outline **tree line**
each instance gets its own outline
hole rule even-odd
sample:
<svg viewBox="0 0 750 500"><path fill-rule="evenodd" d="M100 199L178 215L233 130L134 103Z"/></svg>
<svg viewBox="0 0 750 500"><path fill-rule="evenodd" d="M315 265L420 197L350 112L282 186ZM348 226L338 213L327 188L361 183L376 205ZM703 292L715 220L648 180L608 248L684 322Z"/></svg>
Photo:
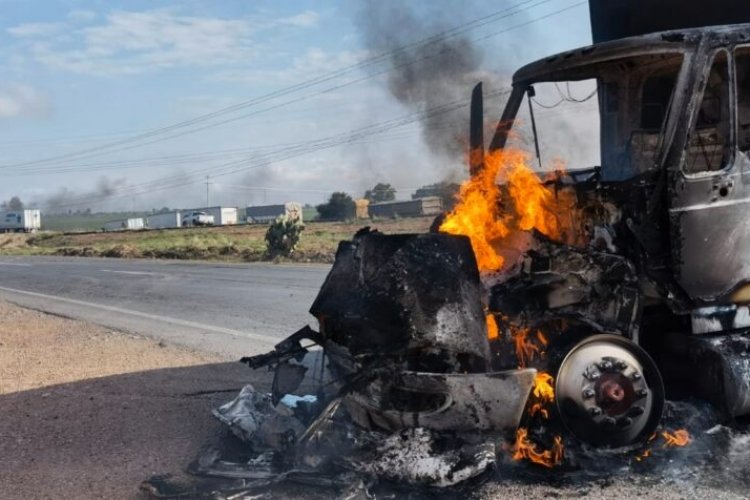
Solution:
<svg viewBox="0 0 750 500"><path fill-rule="evenodd" d="M344 192L333 192L327 202L316 206L321 220L343 220L355 218L356 213L356 204L352 196ZM412 199L416 199L431 196L437 196L441 199L444 210L451 210L455 204L455 200L460 186L456 183L442 182L421 187L412 194ZM396 189L386 183L378 183L373 188L366 191L362 197L372 203L395 201Z"/></svg>

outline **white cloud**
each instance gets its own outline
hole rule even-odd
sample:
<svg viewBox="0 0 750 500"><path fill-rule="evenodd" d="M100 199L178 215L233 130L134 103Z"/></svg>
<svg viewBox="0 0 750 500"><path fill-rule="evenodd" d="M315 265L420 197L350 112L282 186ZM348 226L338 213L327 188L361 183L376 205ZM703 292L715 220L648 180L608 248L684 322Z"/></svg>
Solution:
<svg viewBox="0 0 750 500"><path fill-rule="evenodd" d="M7 32L14 37L41 37L50 36L59 33L64 28L64 24L60 23L25 23L7 29Z"/></svg>
<svg viewBox="0 0 750 500"><path fill-rule="evenodd" d="M303 27L312 27L317 25L320 17L318 13L314 11L308 10L302 13L289 17L280 19L279 22L281 24L286 24L294 26Z"/></svg>
<svg viewBox="0 0 750 500"><path fill-rule="evenodd" d="M201 67L244 64L251 60L262 51L261 43L267 36L260 36L269 30L292 26L299 27L311 27L317 23L319 16L313 11L306 11L293 16L263 21L253 18L227 19L215 17L182 15L174 9L158 9L139 12L113 11L93 26L98 14L87 10L73 10L68 15L69 23L56 25L41 23L27 24L9 28L8 32L17 37L24 37L32 41L27 46L36 59L46 65L72 72L101 75L136 74L163 68L191 66Z"/></svg>
<svg viewBox="0 0 750 500"><path fill-rule="evenodd" d="M47 116L51 110L51 106L48 98L38 90L30 86L21 84L6 84L0 87L0 118L31 117L37 118Z"/></svg>

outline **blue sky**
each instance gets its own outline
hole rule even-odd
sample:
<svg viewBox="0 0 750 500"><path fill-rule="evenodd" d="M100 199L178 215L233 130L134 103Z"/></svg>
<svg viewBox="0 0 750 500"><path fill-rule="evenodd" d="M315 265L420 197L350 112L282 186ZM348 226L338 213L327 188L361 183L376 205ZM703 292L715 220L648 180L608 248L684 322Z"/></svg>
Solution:
<svg viewBox="0 0 750 500"><path fill-rule="evenodd" d="M344 190L357 197L378 181L391 182L405 199L418 186L463 175L463 164L426 146L418 123L411 123L374 135L361 135L325 148L315 142L412 114L416 110L398 102L389 92L386 63L335 73L376 55L363 36L363 1L198 1L0 0L0 200L17 194L25 201L99 210L205 205L206 175L210 175L210 203L241 205L297 201L318 204L333 190ZM474 40L482 56L477 75L499 85L506 84L515 67L543 56L591 43L587 7L573 0L464 1L408 2L412 17L424 26L412 33L398 32L398 26L388 25L401 40L412 41L518 5L518 12L464 33L467 40ZM134 136L282 90L318 77L326 79L254 106L246 106L166 134L133 140ZM488 115L499 116L501 99L490 99Z"/></svg>

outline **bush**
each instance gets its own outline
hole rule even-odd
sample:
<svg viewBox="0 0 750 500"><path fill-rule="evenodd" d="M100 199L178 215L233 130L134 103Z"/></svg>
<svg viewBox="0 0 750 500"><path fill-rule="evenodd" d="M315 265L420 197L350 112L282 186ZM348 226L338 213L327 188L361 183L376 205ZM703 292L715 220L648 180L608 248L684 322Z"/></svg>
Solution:
<svg viewBox="0 0 750 500"><path fill-rule="evenodd" d="M300 239L301 233L304 229L304 225L297 219L291 219L286 216L279 216L269 227L266 233L265 238L268 256L272 258L280 256L290 256L294 251Z"/></svg>

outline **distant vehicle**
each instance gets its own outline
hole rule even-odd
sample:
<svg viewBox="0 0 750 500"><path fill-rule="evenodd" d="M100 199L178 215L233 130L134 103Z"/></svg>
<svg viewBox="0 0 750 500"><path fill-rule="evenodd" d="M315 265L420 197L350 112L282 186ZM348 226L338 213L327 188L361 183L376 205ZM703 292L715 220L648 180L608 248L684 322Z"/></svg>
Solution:
<svg viewBox="0 0 750 500"><path fill-rule="evenodd" d="M151 215L146 218L146 227L149 229L178 228L182 226L182 218L179 211L169 211L171 212L159 213Z"/></svg>
<svg viewBox="0 0 750 500"><path fill-rule="evenodd" d="M37 232L41 227L41 219L40 210L31 210L0 211L0 233L5 232Z"/></svg>
<svg viewBox="0 0 750 500"><path fill-rule="evenodd" d="M247 224L266 224L274 221L278 216L285 216L292 220L303 221L303 213L301 204L294 202L287 202L289 203L275 205L253 206L246 207L245 215Z"/></svg>
<svg viewBox="0 0 750 500"><path fill-rule="evenodd" d="M145 226L143 218L129 218L127 219L109 221L103 224L102 230L106 232L118 231L139 230L144 229Z"/></svg>
<svg viewBox="0 0 750 500"><path fill-rule="evenodd" d="M187 213L183 216L182 223L182 227L193 226L203 226L214 225L215 220L213 215L210 215L205 212L199 211L195 211Z"/></svg>
<svg viewBox="0 0 750 500"><path fill-rule="evenodd" d="M213 225L221 226L226 225L233 225L238 223L238 209L235 207L230 207L215 206L211 207L195 207L184 211L183 213L188 214L192 212L201 212L213 217Z"/></svg>

